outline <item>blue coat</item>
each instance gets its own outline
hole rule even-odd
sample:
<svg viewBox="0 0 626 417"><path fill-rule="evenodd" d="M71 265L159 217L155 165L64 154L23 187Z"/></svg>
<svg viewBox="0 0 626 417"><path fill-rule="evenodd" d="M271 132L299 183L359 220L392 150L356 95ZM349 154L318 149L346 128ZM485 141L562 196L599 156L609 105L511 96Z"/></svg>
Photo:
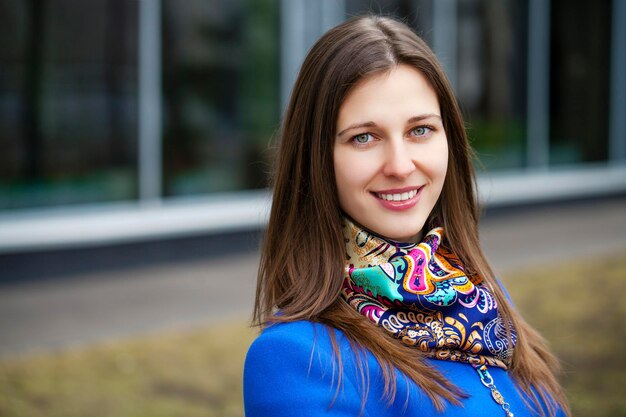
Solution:
<svg viewBox="0 0 626 417"><path fill-rule="evenodd" d="M246 417L327 416L358 416L361 410L361 398L358 374L353 353L346 337L341 331L307 321L276 324L266 328L250 347L246 358L244 372L244 404ZM369 380L370 388L363 416L367 417L434 416L505 416L504 410L491 398L489 390L483 386L477 373L472 367L464 363L427 359L431 364L466 393L470 397L462 401L462 406L448 405L443 413L438 413L429 399L418 386L397 371L397 394L394 402L389 406L382 397L383 383L381 368L369 351L367 357L370 375ZM515 417L536 415L525 404L512 379L505 370L493 367L489 369L497 387L511 407ZM334 331L341 351L343 364L343 384L333 404L329 409L336 392L336 368L333 372L333 359L329 331Z"/></svg>

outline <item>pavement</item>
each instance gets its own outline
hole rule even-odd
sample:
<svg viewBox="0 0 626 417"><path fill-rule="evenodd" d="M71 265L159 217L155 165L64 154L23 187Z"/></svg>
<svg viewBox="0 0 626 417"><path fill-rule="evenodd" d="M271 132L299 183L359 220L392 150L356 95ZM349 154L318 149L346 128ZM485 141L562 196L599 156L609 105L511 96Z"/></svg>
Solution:
<svg viewBox="0 0 626 417"><path fill-rule="evenodd" d="M42 351L49 351L158 332L205 326L220 320L249 320L254 297L258 252L249 251L241 255L230 255L204 260L200 259L154 265L144 265L114 270L93 271L42 281L36 280L2 283L0 287L0 357L14 357ZM516 269L545 264L584 260L611 253L626 254L626 197L607 199L546 206L525 207L488 214L481 224L481 237L484 248L498 276L506 282L506 275Z"/></svg>

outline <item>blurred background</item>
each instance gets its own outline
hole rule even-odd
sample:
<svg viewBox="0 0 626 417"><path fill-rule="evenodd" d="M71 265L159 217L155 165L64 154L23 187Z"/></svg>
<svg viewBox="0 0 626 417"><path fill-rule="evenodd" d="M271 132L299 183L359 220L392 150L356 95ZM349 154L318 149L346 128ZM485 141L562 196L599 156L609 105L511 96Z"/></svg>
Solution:
<svg viewBox="0 0 626 417"><path fill-rule="evenodd" d="M300 65L310 46L328 29L352 16L368 12L401 18L426 40L441 60L460 100L472 144L478 152L479 192L485 211L481 234L488 255L519 308L543 332L565 364L564 380L577 416L626 416L626 356L621 345L626 338L626 93L626 0L501 0L0 0L0 355L0 416L121 416L198 415L241 416L241 371L245 352L256 331L248 327L254 294L259 244L270 203L267 183L272 164L274 136Z"/></svg>

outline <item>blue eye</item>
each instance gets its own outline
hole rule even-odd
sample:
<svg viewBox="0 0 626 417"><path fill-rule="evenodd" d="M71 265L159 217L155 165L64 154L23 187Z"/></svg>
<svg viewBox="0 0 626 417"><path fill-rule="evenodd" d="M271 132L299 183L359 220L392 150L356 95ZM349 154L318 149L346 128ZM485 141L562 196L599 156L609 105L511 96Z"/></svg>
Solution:
<svg viewBox="0 0 626 417"><path fill-rule="evenodd" d="M365 134L360 134L353 137L352 140L357 144L366 144L370 141L371 137L372 136L368 133L363 133Z"/></svg>
<svg viewBox="0 0 626 417"><path fill-rule="evenodd" d="M423 136L427 134L431 129L429 127L425 126L422 126L415 128L410 132L416 136Z"/></svg>

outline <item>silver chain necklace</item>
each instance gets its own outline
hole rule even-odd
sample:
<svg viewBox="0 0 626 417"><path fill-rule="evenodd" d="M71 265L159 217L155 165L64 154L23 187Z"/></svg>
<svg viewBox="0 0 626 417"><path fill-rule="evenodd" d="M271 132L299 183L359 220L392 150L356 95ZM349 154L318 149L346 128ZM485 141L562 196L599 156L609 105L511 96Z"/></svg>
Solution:
<svg viewBox="0 0 626 417"><path fill-rule="evenodd" d="M491 391L491 395L493 399L497 404L501 406L505 413L506 417L514 417L514 413L510 411L510 404L506 402L503 396L499 391L495 385L492 377L490 374L486 365L478 365L472 364L478 373L480 378L483 385Z"/></svg>

